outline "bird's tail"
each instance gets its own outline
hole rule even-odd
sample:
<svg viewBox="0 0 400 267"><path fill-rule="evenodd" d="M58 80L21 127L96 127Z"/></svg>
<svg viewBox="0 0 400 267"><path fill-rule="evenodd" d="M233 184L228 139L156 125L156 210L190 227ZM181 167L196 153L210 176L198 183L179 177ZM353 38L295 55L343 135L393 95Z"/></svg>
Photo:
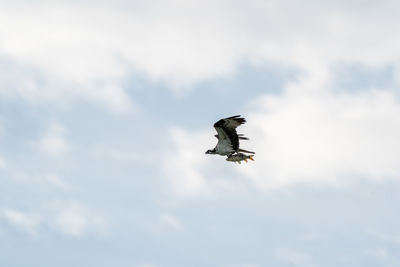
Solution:
<svg viewBox="0 0 400 267"><path fill-rule="evenodd" d="M242 134L238 134L238 138L242 140L248 140L250 139L246 137Z"/></svg>
<svg viewBox="0 0 400 267"><path fill-rule="evenodd" d="M242 149L240 149L239 147L238 152L242 152L247 153L255 154L255 152L249 151Z"/></svg>

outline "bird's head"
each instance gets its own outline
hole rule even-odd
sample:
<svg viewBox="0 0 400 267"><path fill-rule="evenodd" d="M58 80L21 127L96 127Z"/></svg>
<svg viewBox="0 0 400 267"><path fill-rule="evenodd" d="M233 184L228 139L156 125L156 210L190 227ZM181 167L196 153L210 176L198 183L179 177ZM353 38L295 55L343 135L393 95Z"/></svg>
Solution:
<svg viewBox="0 0 400 267"><path fill-rule="evenodd" d="M210 149L206 151L205 154L216 154L216 153L215 149Z"/></svg>

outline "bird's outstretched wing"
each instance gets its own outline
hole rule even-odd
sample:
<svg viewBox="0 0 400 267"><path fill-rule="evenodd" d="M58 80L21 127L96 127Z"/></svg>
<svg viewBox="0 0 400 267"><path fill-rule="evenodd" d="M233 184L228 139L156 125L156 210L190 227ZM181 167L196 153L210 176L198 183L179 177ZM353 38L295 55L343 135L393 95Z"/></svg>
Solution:
<svg viewBox="0 0 400 267"><path fill-rule="evenodd" d="M240 135L237 134L236 129L240 125L245 123L246 121L245 119L240 117L240 115L236 115L231 117L225 118L218 121L214 124L214 128L215 128L218 134L216 137L218 138L218 142L217 146L222 146L220 145L226 146L232 148L234 152L235 151L239 148L239 139L247 140L247 138L240 134Z"/></svg>

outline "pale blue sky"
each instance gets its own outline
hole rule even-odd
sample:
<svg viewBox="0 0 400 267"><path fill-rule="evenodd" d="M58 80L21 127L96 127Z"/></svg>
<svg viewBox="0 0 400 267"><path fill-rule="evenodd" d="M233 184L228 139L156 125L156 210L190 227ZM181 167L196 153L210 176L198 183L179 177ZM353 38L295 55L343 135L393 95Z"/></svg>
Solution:
<svg viewBox="0 0 400 267"><path fill-rule="evenodd" d="M96 266L138 267L170 266L275 267L400 266L400 216L398 210L400 191L400 100L399 29L391 26L399 23L398 12L400 5L394 1L374 1L367 5L354 1L329 1L324 5L317 1L170 1L99 3L88 1L27 1L3 2L0 19L0 265L9 267ZM242 143L242 148L256 151L255 162L238 165L225 161L223 157L203 153L215 145L213 123L221 117L242 114L249 121L238 130L251 139Z"/></svg>

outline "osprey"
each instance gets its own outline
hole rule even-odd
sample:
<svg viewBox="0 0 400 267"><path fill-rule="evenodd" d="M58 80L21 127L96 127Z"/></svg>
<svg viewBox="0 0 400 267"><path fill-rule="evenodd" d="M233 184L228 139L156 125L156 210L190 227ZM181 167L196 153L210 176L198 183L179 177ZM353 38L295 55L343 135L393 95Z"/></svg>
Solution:
<svg viewBox="0 0 400 267"><path fill-rule="evenodd" d="M226 118L225 118L218 121L213 125L216 130L218 134L214 136L219 140L215 148L206 151L206 154L215 154L231 157L235 153L243 152L246 153L255 154L255 152L248 151L243 149L239 148L239 139L244 140L248 140L248 138L243 136L243 134L237 134L236 129L238 126L243 124L247 121L244 118L240 117L242 115L238 115Z"/></svg>

